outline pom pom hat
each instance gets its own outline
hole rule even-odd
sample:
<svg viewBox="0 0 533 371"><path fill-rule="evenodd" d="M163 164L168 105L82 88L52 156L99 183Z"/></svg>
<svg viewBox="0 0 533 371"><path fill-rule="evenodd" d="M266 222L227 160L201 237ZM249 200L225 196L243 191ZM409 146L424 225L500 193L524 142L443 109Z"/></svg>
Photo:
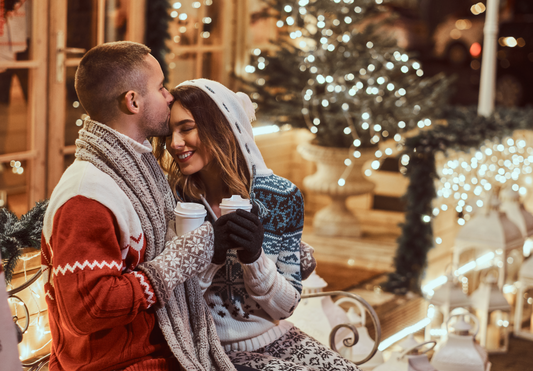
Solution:
<svg viewBox="0 0 533 371"><path fill-rule="evenodd" d="M255 112L252 102L247 94L240 92L235 93L219 83L208 79L198 79L185 81L176 87L189 86L194 86L202 90L209 95L211 99L215 102L228 121L237 140L247 163L249 172L252 178L250 184L250 195L253 201L254 197L252 190L255 177L265 177L273 174L272 170L267 167L257 145L255 144L253 134L251 123L255 118Z"/></svg>

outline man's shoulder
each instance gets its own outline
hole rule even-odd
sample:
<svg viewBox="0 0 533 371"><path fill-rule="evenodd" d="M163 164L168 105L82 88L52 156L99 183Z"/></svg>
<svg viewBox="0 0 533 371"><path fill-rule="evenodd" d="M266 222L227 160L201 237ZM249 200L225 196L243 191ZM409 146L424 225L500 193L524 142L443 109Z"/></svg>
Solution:
<svg viewBox="0 0 533 371"><path fill-rule="evenodd" d="M77 196L84 196L88 198L97 200L100 198L106 198L110 196L114 198L118 196L119 198L117 201L126 196L112 177L95 167L92 163L85 161L76 161L67 168L53 192L51 198L51 204L57 199L68 199Z"/></svg>
<svg viewBox="0 0 533 371"><path fill-rule="evenodd" d="M43 232L47 235L51 233L54 216L57 211L67 202L76 197L81 196L87 199L96 201L109 209L116 216L120 214L135 214L132 203L127 196L113 179L113 178L97 168L93 164L86 161L75 161L72 165L67 168L58 184L54 189L45 216ZM125 215L126 220L131 218Z"/></svg>

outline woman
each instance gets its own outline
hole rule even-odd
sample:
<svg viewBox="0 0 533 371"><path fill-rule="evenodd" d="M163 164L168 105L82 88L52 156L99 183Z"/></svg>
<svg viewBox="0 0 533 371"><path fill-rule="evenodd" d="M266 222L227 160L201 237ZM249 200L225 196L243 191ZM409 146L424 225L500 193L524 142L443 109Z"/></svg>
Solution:
<svg viewBox="0 0 533 371"><path fill-rule="evenodd" d="M273 174L266 166L259 150L254 143L251 122L255 117L251 100L243 93L236 94L214 81L201 79L183 82L170 92L175 100L171 112L170 125L173 134L166 139L166 148L172 157L166 159L162 141L156 147L156 155L169 175L169 180L179 199L190 202L202 202L208 210L215 232L215 253L211 265L200 277L205 299L211 310L221 342L233 363L264 370L330 370L358 370L355 366L296 328L289 322L283 320L291 315L299 301L301 291L300 246L304 212L302 195L296 186L289 181ZM251 199L253 207L251 212L242 210L221 216L220 201L233 195Z"/></svg>

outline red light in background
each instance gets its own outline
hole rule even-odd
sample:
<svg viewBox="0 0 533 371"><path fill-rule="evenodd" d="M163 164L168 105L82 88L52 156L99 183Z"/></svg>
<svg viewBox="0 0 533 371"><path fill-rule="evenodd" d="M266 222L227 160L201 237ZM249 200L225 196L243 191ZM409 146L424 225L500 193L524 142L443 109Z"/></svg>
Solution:
<svg viewBox="0 0 533 371"><path fill-rule="evenodd" d="M470 48L470 53L472 56L473 57L478 57L481 53L481 45L477 42L476 42L472 44Z"/></svg>

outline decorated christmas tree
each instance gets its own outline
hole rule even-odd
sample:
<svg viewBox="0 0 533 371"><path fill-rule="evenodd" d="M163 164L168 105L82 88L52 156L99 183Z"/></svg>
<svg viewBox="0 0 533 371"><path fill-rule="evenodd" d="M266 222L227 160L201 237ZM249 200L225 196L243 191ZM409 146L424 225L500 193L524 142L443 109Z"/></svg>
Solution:
<svg viewBox="0 0 533 371"><path fill-rule="evenodd" d="M249 84L259 117L267 121L307 128L316 135L316 144L334 147L373 147L381 140L393 138L397 141L401 140L399 133L413 128L429 126L445 103L450 81L441 74L426 79L421 64L407 52L398 46L390 31L395 16L381 0L300 0L296 3L283 0L266 0L271 9L270 14L278 18L279 38L272 41L274 49L267 52L255 49L247 71L252 73Z"/></svg>

